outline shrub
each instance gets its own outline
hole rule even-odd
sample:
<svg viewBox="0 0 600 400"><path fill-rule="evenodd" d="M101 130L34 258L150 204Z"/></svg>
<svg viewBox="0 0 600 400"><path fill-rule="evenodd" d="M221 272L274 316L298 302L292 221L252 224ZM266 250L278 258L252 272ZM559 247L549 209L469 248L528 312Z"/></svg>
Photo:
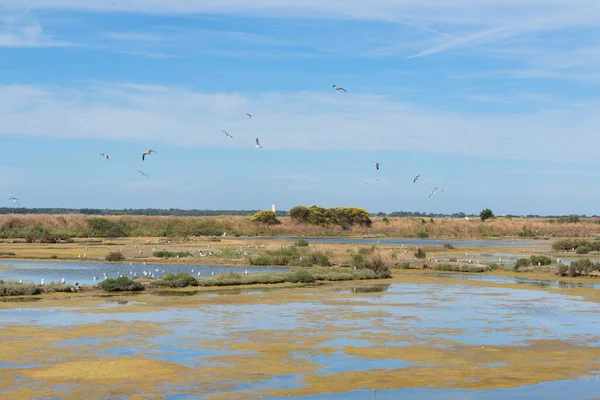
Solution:
<svg viewBox="0 0 600 400"><path fill-rule="evenodd" d="M383 257L378 253L374 253L369 255L365 261L365 268L369 269L375 272L376 276L380 278L390 278L392 275L389 267Z"/></svg>
<svg viewBox="0 0 600 400"><path fill-rule="evenodd" d="M566 217L562 217L557 220L557 222L562 223L579 223L580 221L580 217L576 215L570 215Z"/></svg>
<svg viewBox="0 0 600 400"><path fill-rule="evenodd" d="M277 217L276 213L272 211L268 210L258 211L252 218L252 222L260 223L268 225L277 225L281 223Z"/></svg>
<svg viewBox="0 0 600 400"><path fill-rule="evenodd" d="M480 273L485 272L489 269L485 266L471 265L449 264L438 264L433 267L433 269L438 271L457 272Z"/></svg>
<svg viewBox="0 0 600 400"><path fill-rule="evenodd" d="M408 262L404 262L397 265L398 270L399 269L412 269L410 263Z"/></svg>
<svg viewBox="0 0 600 400"><path fill-rule="evenodd" d="M383 217L382 222L386 224L389 224L390 221L389 221L388 217Z"/></svg>
<svg viewBox="0 0 600 400"><path fill-rule="evenodd" d="M98 285L102 290L111 292L118 291L139 291L144 290L144 286L140 282L131 280L127 277L120 277L116 279L107 279L99 283Z"/></svg>
<svg viewBox="0 0 600 400"><path fill-rule="evenodd" d="M588 246L584 246L586 245L582 246L578 246L576 249L576 253L579 254L588 254L591 250L592 249Z"/></svg>
<svg viewBox="0 0 600 400"><path fill-rule="evenodd" d="M301 206L295 206L297 207L292 207L289 211L289 215L292 220L303 223L308 223L309 221L310 211L307 207Z"/></svg>
<svg viewBox="0 0 600 400"><path fill-rule="evenodd" d="M518 268L527 267L530 265L530 259L522 258L521 258L517 260L514 266L514 269L517 271L520 269Z"/></svg>
<svg viewBox="0 0 600 400"><path fill-rule="evenodd" d="M161 258L175 258L179 257L182 258L187 257L191 257L192 255L191 253L187 252L171 252L163 250L161 251L155 251L153 254L154 257Z"/></svg>
<svg viewBox="0 0 600 400"><path fill-rule="evenodd" d="M105 218L100 218L97 217L93 218L88 218L87 221L91 231L91 236L100 237L124 237L128 236L124 222L120 221L118 222L114 222Z"/></svg>
<svg viewBox="0 0 600 400"><path fill-rule="evenodd" d="M287 280L292 283L310 283L315 281L315 279L307 270L301 269L303 270L298 270L288 274L287 276Z"/></svg>
<svg viewBox="0 0 600 400"><path fill-rule="evenodd" d="M426 257L426 252L419 248L417 248L417 250L414 254L414 256L418 259L425 259Z"/></svg>
<svg viewBox="0 0 600 400"><path fill-rule="evenodd" d="M367 211L361 208L353 207L345 207L331 208L327 209L323 207L313 205L309 207L297 206L290 209L289 214L294 221L322 226L330 224L336 224L347 230L351 226L356 225L370 227L372 226L372 221Z"/></svg>
<svg viewBox="0 0 600 400"><path fill-rule="evenodd" d="M539 265L543 265L543 266L552 264L552 261L550 257L542 255L533 255L530 257L531 265L535 266Z"/></svg>
<svg viewBox="0 0 600 400"><path fill-rule="evenodd" d="M307 247L309 246L309 242L303 239L302 239L295 241L295 246L300 247Z"/></svg>
<svg viewBox="0 0 600 400"><path fill-rule="evenodd" d="M266 266L271 265L271 260L269 257L262 255L264 256L260 256L250 257L249 260L250 265L262 266Z"/></svg>
<svg viewBox="0 0 600 400"><path fill-rule="evenodd" d="M0 257L13 257L17 255L13 252L0 252Z"/></svg>
<svg viewBox="0 0 600 400"><path fill-rule="evenodd" d="M444 243L443 248L446 249L455 249L455 247L450 243Z"/></svg>
<svg viewBox="0 0 600 400"><path fill-rule="evenodd" d="M7 296L24 296L37 295L41 293L41 290L39 286L35 284L22 284L11 282L6 283L2 282L0 285L0 297Z"/></svg>
<svg viewBox="0 0 600 400"><path fill-rule="evenodd" d="M561 264L559 267L558 273L562 276L569 276L574 277L584 275L588 275L592 272L596 271L600 271L600 263L595 263L591 261L587 258L584 258L577 261L572 262L569 266Z"/></svg>
<svg viewBox="0 0 600 400"><path fill-rule="evenodd" d="M52 283L42 286L41 288L44 293L52 293L59 292L57 293L72 292L72 285L70 285L59 283Z"/></svg>
<svg viewBox="0 0 600 400"><path fill-rule="evenodd" d="M419 238L425 238L429 237L429 234L425 231L418 231L416 235Z"/></svg>
<svg viewBox="0 0 600 400"><path fill-rule="evenodd" d="M192 276L187 273L183 272L177 274L167 273L163 275L160 279L152 283L154 286L176 288L180 288L192 286L198 286L198 281Z"/></svg>
<svg viewBox="0 0 600 400"><path fill-rule="evenodd" d="M494 218L494 214L492 210L488 208L486 208L480 212L480 219L483 221Z"/></svg>
<svg viewBox="0 0 600 400"><path fill-rule="evenodd" d="M113 262L118 262L123 260L126 258L119 252L110 252L105 256L106 261Z"/></svg>

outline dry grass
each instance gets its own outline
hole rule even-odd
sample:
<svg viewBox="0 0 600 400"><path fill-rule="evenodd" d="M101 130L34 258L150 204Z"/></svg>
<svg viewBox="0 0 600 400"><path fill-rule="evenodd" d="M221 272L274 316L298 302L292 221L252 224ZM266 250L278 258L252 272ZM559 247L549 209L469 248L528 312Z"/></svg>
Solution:
<svg viewBox="0 0 600 400"><path fill-rule="evenodd" d="M101 216L107 220L124 224L131 236L193 235L199 232L210 232L206 235L215 235L226 231L229 235L254 236L336 236L427 237L434 238L511 237L588 237L597 235L600 230L597 219L591 218L583 219L577 223L558 223L553 219L500 218L483 222L477 219L436 218L434 223L428 222L422 225L421 218L388 218L388 222L384 222L383 218L373 218L373 226L369 228L356 226L346 230L336 226L323 227L297 223L286 217L280 218L282 224L275 226L269 226L253 223L251 217L239 216L194 217L146 216ZM74 237L87 237L91 232L87 220L90 216L82 215L0 215L0 234L5 237L25 237L26 233L41 229L53 234L67 234Z"/></svg>

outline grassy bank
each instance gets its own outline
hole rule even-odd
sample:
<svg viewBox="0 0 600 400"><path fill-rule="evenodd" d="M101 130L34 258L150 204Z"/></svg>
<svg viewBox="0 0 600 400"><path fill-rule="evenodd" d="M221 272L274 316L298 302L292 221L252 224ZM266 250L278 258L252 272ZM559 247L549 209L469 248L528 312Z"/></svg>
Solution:
<svg viewBox="0 0 600 400"><path fill-rule="evenodd" d="M82 285L78 288L68 285L52 283L46 285L32 284L23 284L16 282L8 282L0 281L0 297L7 296L32 296L46 293L69 292L92 292L96 291L113 292L131 292L158 289L171 288L200 287L218 287L265 284L298 283L332 282L359 280L368 280L389 278L391 274L385 274L365 268L356 270L349 268L327 267L315 267L306 269L299 269L292 272L282 273L261 273L245 275L229 272L205 278L196 278L186 273L172 274L166 274L158 279L144 278L138 278L130 279L126 277L105 280L96 285Z"/></svg>
<svg viewBox="0 0 600 400"><path fill-rule="evenodd" d="M556 219L500 218L486 221L445 218L430 219L414 218L374 218L372 227L356 226L344 229L336 225L321 226L299 223L288 217L280 217L281 224L271 226L252 222L251 217L239 216L193 217L117 216L98 217L83 215L0 215L0 238L9 239L18 239L51 243L72 238L103 237L178 237L219 236L226 232L228 236L307 237L329 236L334 237L376 237L463 238L490 237L538 238L549 237L596 237L600 229L598 219L592 218L582 219L578 222L566 222Z"/></svg>

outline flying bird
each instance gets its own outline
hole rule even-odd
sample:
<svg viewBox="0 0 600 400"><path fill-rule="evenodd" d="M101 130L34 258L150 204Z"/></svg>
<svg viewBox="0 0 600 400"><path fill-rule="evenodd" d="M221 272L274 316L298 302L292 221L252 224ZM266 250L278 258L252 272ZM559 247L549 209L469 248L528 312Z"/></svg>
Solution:
<svg viewBox="0 0 600 400"><path fill-rule="evenodd" d="M414 177L413 182L413 183L417 183L415 182L419 179L420 175L418 175Z"/></svg>
<svg viewBox="0 0 600 400"><path fill-rule="evenodd" d="M232 136L227 132L224 130L221 131L224 133L225 133L225 135L233 139L233 136Z"/></svg>
<svg viewBox="0 0 600 400"><path fill-rule="evenodd" d="M256 138L256 142L255 147L258 148L262 148L262 145L260 145L259 140L259 138Z"/></svg>
<svg viewBox="0 0 600 400"><path fill-rule="evenodd" d="M254 116L248 113L246 114L251 120L253 117Z"/></svg>
<svg viewBox="0 0 600 400"><path fill-rule="evenodd" d="M342 87L336 87L335 83L333 86L337 92L338 91L343 90L345 92L347 92L346 89L345 89Z"/></svg>
<svg viewBox="0 0 600 400"><path fill-rule="evenodd" d="M444 190L438 187L435 187L429 195L429 197L430 197L435 194L435 193L438 189L442 191L443 193L444 191Z"/></svg>
<svg viewBox="0 0 600 400"><path fill-rule="evenodd" d="M149 175L148 175L142 171L140 170L138 170L136 171L143 175L149 178Z"/></svg>
<svg viewBox="0 0 600 400"><path fill-rule="evenodd" d="M104 158L108 160L109 159L109 155L104 153L100 153L99 155Z"/></svg>
<svg viewBox="0 0 600 400"><path fill-rule="evenodd" d="M367 181L366 180L365 184L374 184L379 182L379 179L375 179L377 180Z"/></svg>
<svg viewBox="0 0 600 400"><path fill-rule="evenodd" d="M155 153L157 152L153 150L149 150L145 152L142 155L142 160L145 160L145 156L148 155L152 155L150 154Z"/></svg>
<svg viewBox="0 0 600 400"><path fill-rule="evenodd" d="M374 162L374 164L377 170L379 170L380 164L381 166L381 162Z"/></svg>
<svg viewBox="0 0 600 400"><path fill-rule="evenodd" d="M12 203L18 204L16 205L20 205L19 201L18 203L18 198L12 197L8 199L14 202Z"/></svg>

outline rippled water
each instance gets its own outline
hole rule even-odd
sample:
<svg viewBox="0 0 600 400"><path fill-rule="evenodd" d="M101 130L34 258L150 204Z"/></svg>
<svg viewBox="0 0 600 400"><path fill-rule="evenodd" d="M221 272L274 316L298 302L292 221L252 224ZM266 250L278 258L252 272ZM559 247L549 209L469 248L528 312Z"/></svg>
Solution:
<svg viewBox="0 0 600 400"><path fill-rule="evenodd" d="M161 276L165 273L175 273L186 272L192 275L208 277L213 273L217 274L227 272L244 273L246 269L248 273L263 272L286 272L288 268L279 268L238 266L233 267L217 266L207 266L172 264L143 264L139 263L125 264L118 264L102 262L57 262L35 261L1 261L0 279L16 281L21 279L25 282L39 283L43 278L46 283L53 282L59 282L64 278L66 283L93 284L103 280L105 272L109 278L115 278L121 275L130 277L143 276L144 271L157 277Z"/></svg>
<svg viewBox="0 0 600 400"><path fill-rule="evenodd" d="M320 375L353 371L397 370L420 365L400 359L359 357L345 353L344 349L350 346L360 348L376 346L401 347L418 344L443 348L448 341L469 346L526 345L531 339L566 340L585 337L589 346L600 346L600 309L598 303L583 301L579 296L570 296L567 287L564 293L539 291L539 281L518 280L524 285L522 289L469 285L469 279L488 279L495 282L516 283L513 278L455 275L464 278L464 283L453 283L442 278L453 274L441 274L438 282L332 286L328 289L296 289L294 299L272 303L253 300L253 296L270 296L268 289L240 289L189 296L173 293L167 296L148 295L107 297L91 305L69 305L53 306L53 300L44 300L24 306L0 309L0 329L11 326L76 328L94 324L111 324L145 322L160 323L167 331L162 333L111 338L89 336L74 339L67 336L50 344L64 356L107 357L141 356L194 368L221 365L218 357L229 356L242 358L258 354L254 349L230 348L231 343L251 344L257 340L267 346L291 338L291 347L306 339L312 346L289 353L293 360L316 363L319 367L311 373ZM455 389L404 389L401 380L395 390L364 391L296 397L306 399L474 399L587 399L600 394L600 380L598 376L572 380L565 380L512 389L471 390ZM217 374L215 384L234 385L233 393L241 394L273 389L291 390L305 386L304 373L284 373L250 381L225 377L221 383ZM35 368L39 365L50 365L57 360L24 356L6 362L0 353L0 374L15 368ZM203 399L200 395L185 394L188 388L172 387L168 399ZM14 384L20 387L35 387L36 383L25 378ZM208 394L221 391L216 388L190 388ZM86 271L90 264L75 264L72 271ZM247 303L226 303L247 295ZM208 299L223 300L224 304L203 302ZM10 389L0 387L0 395ZM550 283L553 288L563 288L558 284ZM320 335L325 335L324 340L317 340ZM490 364L490 368L503 366Z"/></svg>

